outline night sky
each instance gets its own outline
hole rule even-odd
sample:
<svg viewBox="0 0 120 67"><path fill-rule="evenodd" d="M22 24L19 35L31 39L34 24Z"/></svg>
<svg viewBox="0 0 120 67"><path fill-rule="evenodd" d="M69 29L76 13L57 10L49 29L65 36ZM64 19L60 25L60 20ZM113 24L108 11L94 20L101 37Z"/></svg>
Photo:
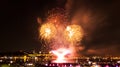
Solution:
<svg viewBox="0 0 120 67"><path fill-rule="evenodd" d="M38 31L39 23L37 22L37 18L45 19L47 14L49 10L56 8L60 8L64 9L69 12L70 16L69 20L71 20L73 19L82 26L85 32L85 36L84 36L82 41L81 44L85 47L84 50L80 51L82 55L103 55L107 54L114 55L120 55L120 53L118 53L120 50L120 1L118 0L27 0L5 0L0 2L1 6L0 4L1 10L0 8L1 15L0 13L1 18L0 25L0 52L10 51L25 50L32 50L34 49L39 50L39 49L41 46L41 44L38 38Z"/></svg>

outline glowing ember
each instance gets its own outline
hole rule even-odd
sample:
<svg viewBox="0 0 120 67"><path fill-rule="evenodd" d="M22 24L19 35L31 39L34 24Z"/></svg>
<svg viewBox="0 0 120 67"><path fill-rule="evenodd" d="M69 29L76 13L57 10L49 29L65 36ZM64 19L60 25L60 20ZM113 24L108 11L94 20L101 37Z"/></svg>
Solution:
<svg viewBox="0 0 120 67"><path fill-rule="evenodd" d="M60 49L52 51L53 54L57 56L57 59L52 62L59 63L66 63L68 61L66 59L68 58L66 57L69 53L70 55L70 50L62 48L60 48Z"/></svg>

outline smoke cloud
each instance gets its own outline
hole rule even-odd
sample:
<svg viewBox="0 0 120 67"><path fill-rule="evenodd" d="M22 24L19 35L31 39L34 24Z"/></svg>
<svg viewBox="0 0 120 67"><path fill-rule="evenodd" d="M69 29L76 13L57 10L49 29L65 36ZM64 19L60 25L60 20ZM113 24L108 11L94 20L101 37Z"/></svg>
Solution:
<svg viewBox="0 0 120 67"><path fill-rule="evenodd" d="M113 34L112 36L112 31L114 31L112 27L114 27L115 24L117 27L116 22L113 26L113 22L115 22L110 20L110 19L115 20L113 19L119 20L116 18L112 18L117 16L120 15L120 13L117 12L115 16L114 13L115 15L115 10L118 11L117 9L119 8L118 3L118 1L114 1L104 2L103 0L99 1L77 0L76 1L72 0L67 0L67 2L65 6L66 6L66 10L68 11L70 16L69 21L70 19L71 24L76 24L81 25L82 29L83 28L85 36L84 36L82 41L81 44L82 45L84 45L83 49L79 51L81 55L103 55L103 56L108 54L109 55L118 55L117 52L119 51L117 47L119 47L118 43L119 41L119 37L117 37L119 32L118 30L117 32L117 28L115 28L116 30ZM114 40L110 38L114 38L116 40ZM117 35L114 35L115 34Z"/></svg>
<svg viewBox="0 0 120 67"><path fill-rule="evenodd" d="M118 9L119 7L119 2L117 1L107 1L107 2L103 0L99 1L94 1L96 0L91 1L87 0L63 0L58 2L67 2L64 4L64 8L66 12L68 17L67 16L68 22L64 23L67 24L67 23L70 24L76 24L81 26L84 32L84 37L83 37L81 42L75 47L80 54L81 55L105 55L105 53L110 54L116 55L118 54L114 54L117 52L119 45L118 46L120 38L118 37L120 32L120 31L118 31L119 26L117 25L120 25L116 22L119 22L119 18L115 18L118 17L120 14ZM44 22L40 20L39 20L38 22ZM112 53L109 53L109 48L110 50ZM63 6L63 3L62 4ZM106 48L108 49L105 49Z"/></svg>

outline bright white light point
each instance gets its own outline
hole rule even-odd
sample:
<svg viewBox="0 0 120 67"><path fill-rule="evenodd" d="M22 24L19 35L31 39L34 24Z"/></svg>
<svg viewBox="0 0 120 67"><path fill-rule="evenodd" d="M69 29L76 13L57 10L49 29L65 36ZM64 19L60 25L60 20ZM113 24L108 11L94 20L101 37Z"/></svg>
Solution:
<svg viewBox="0 0 120 67"><path fill-rule="evenodd" d="M93 62L90 61L87 63L91 64Z"/></svg>
<svg viewBox="0 0 120 67"><path fill-rule="evenodd" d="M46 37L50 35L51 34L51 30L48 28L45 29L46 35Z"/></svg>
<svg viewBox="0 0 120 67"><path fill-rule="evenodd" d="M68 32L71 28L72 27L67 26L67 30Z"/></svg>
<svg viewBox="0 0 120 67"><path fill-rule="evenodd" d="M48 66L48 64L45 64L45 66Z"/></svg>
<svg viewBox="0 0 120 67"><path fill-rule="evenodd" d="M45 32L48 33L52 32L51 31L49 28L46 28Z"/></svg>
<svg viewBox="0 0 120 67"><path fill-rule="evenodd" d="M71 31L69 31L69 33L70 39L72 37L74 33Z"/></svg>
<svg viewBox="0 0 120 67"><path fill-rule="evenodd" d="M68 25L66 30L70 33L68 34L70 38L74 35L74 33L72 29L71 30L71 26L70 28Z"/></svg>

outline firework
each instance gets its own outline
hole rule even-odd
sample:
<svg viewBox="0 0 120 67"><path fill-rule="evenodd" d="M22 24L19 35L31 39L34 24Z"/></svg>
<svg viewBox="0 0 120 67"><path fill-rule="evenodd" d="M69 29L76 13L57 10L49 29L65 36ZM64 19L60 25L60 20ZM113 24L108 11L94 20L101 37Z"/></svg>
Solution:
<svg viewBox="0 0 120 67"><path fill-rule="evenodd" d="M60 48L60 49L52 51L51 52L55 55L57 56L56 60L55 60L52 62L59 63L66 63L67 62L66 59L67 57L66 56L72 52L68 49L62 48Z"/></svg>
<svg viewBox="0 0 120 67"><path fill-rule="evenodd" d="M68 40L70 42L77 42L81 40L83 36L83 32L81 27L78 25L69 25L70 26L67 26L65 31L64 34L65 38L66 36L66 40Z"/></svg>
<svg viewBox="0 0 120 67"><path fill-rule="evenodd" d="M40 32L39 30L41 38L49 40L54 37L56 33L56 29L54 25L55 24L49 23L47 23L43 24L40 28Z"/></svg>
<svg viewBox="0 0 120 67"><path fill-rule="evenodd" d="M48 17L44 23L44 25L43 23L39 29L40 37L40 38L44 40L44 42L49 42L49 46L48 45L48 43L46 47L49 47L54 51L52 51L52 52L55 57L56 55L56 59L52 62L61 63L65 63L69 61L67 60L71 58L69 57L75 56L75 53L77 48L75 48L76 44L81 41L81 40L83 36L83 31L80 25L73 24L69 23L67 23L68 21L68 17L64 14L65 13L61 11L60 13L60 11L56 12L57 11L53 12Z"/></svg>

